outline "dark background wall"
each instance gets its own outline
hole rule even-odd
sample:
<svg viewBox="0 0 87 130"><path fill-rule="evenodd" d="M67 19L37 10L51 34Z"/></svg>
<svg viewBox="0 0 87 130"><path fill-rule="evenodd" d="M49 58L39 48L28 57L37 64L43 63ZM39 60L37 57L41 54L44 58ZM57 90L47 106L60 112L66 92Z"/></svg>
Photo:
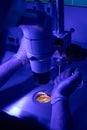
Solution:
<svg viewBox="0 0 87 130"><path fill-rule="evenodd" d="M72 35L72 41L79 44L84 47L87 47L86 43L87 45L87 8L81 7L69 6L65 6L64 10L65 14L65 29L68 30L71 28L74 28L75 30L75 31Z"/></svg>

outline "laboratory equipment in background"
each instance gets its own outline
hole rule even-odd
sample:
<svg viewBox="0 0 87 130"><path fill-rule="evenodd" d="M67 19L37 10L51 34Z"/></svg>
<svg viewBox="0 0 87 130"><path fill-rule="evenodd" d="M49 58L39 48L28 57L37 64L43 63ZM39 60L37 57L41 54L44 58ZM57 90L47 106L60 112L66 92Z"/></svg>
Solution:
<svg viewBox="0 0 87 130"><path fill-rule="evenodd" d="M52 1L44 0L46 1L40 0L34 1L26 0L25 3L26 3L26 7L25 12L23 16L20 21L20 26L18 27L13 28L9 29L7 40L8 47L11 50L17 50L21 40L21 34L23 30L23 32L27 42L29 42L28 46L26 47L28 52L27 55L30 60L30 63L31 67L34 77L34 81L37 83L41 84L45 84L49 82L50 78L50 73L52 64L51 62L52 58L57 58L55 59L60 60L60 58L62 63L63 57L66 58L67 62L67 63L71 64L72 60L76 58L76 53L73 57L70 50L73 50L72 53L74 54L74 50L76 49L71 49L74 48L78 48L75 46L73 47L72 43L71 45L71 33L74 32L74 29L70 29L70 31L66 31L64 28L64 0L55 0L57 1L51 0ZM55 55L57 56L53 56L56 51L59 52ZM84 54L83 53L84 52L80 53L80 54ZM79 52L77 52L78 54L79 55ZM86 54L83 55L87 56L86 55Z"/></svg>

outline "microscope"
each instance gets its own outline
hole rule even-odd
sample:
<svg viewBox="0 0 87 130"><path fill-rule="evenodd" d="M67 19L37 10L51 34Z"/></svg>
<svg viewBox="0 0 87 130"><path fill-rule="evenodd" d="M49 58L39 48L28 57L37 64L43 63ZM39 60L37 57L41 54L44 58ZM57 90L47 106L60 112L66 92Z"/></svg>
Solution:
<svg viewBox="0 0 87 130"><path fill-rule="evenodd" d="M71 36L72 30L68 31L65 31L64 28L64 0L59 0L53 1L55 0L47 1L41 1L37 0L32 2L28 2L27 8L25 13L23 17L22 23L20 26L21 29L25 38L26 38L29 43L27 47L26 48L28 53L27 54L28 57L30 61L31 70L32 70L34 78L34 81L40 84L45 84L49 82L50 78L51 59L52 55L57 51L61 53L63 53L65 52L67 47L71 44ZM57 57L59 60L61 56L59 55Z"/></svg>

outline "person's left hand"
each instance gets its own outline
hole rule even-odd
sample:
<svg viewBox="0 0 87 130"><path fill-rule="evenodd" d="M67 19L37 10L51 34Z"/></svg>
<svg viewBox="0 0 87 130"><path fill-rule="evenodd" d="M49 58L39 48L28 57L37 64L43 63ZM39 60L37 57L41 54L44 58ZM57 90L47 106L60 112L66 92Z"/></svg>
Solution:
<svg viewBox="0 0 87 130"><path fill-rule="evenodd" d="M60 98L63 97L67 98L73 93L80 83L81 81L81 77L82 79L81 73L78 68L74 69L72 68L70 68L68 69L61 73L62 74L55 79L55 83L54 88L52 92L52 99L56 98Z"/></svg>

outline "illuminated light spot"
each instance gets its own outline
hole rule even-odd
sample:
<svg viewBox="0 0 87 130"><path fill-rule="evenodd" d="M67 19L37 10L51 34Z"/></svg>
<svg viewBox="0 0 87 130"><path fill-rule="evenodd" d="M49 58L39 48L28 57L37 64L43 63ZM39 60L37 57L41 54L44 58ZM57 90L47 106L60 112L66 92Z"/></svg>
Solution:
<svg viewBox="0 0 87 130"><path fill-rule="evenodd" d="M5 109L4 108L4 112L8 113L9 115L14 116L20 117L21 109L14 106L10 107L9 107Z"/></svg>
<svg viewBox="0 0 87 130"><path fill-rule="evenodd" d="M36 95L36 101L38 101L40 103L47 103L51 101L51 99L50 95L46 94L48 93L42 92L38 92Z"/></svg>

